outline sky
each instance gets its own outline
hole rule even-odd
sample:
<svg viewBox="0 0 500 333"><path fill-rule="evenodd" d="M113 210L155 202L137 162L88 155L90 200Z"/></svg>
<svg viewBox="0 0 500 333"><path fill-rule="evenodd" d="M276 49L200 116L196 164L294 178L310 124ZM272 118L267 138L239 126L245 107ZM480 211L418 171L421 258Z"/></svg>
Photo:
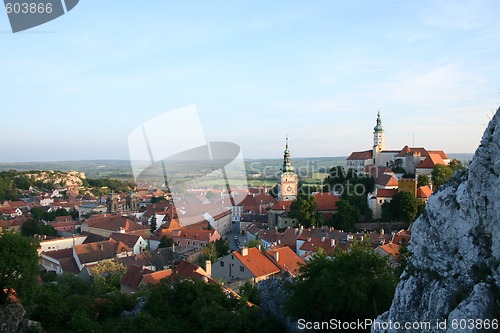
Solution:
<svg viewBox="0 0 500 333"><path fill-rule="evenodd" d="M377 113L380 109L386 136L386 148L397 149L413 144L450 153L474 153L489 120L500 105L500 1L389 1L294 1L230 1L122 1L82 0L74 9L57 19L26 31L13 34L5 10L0 11L0 162L129 159L128 136L140 125L167 112L195 104L207 141L226 141L240 145L244 158L281 158L288 134L292 157L322 157L345 156L354 151L370 149ZM169 135L178 124L164 124L164 144L176 146L175 138Z"/></svg>

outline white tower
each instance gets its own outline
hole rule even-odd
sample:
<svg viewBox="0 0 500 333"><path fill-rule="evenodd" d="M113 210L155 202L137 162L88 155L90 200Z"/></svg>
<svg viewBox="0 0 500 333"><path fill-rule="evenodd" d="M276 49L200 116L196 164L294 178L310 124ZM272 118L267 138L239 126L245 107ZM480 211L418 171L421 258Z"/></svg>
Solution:
<svg viewBox="0 0 500 333"><path fill-rule="evenodd" d="M298 176L294 173L294 169L291 164L290 153L288 146L288 136L286 139L286 146L284 154L283 166L281 170L282 172L280 176L280 182L278 185L278 201L292 201L296 199L298 191Z"/></svg>
<svg viewBox="0 0 500 333"><path fill-rule="evenodd" d="M385 148L385 135L384 130L382 126L382 122L380 116L380 111L378 111L377 118L377 123L375 127L374 128L374 133L373 131L374 137L373 154L374 164L377 166L382 166L380 163L382 162L380 157L381 153Z"/></svg>

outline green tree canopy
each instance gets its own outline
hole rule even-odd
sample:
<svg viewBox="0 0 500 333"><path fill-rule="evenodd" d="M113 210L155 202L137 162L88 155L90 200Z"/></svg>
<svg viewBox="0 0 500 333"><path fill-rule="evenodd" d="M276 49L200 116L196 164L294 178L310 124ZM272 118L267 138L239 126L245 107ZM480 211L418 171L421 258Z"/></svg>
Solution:
<svg viewBox="0 0 500 333"><path fill-rule="evenodd" d="M33 240L15 233L11 231L3 230L0 236L0 287L2 291L5 288L14 289L21 299L21 301L30 301L36 284L36 278L39 274L38 265L38 254Z"/></svg>
<svg viewBox="0 0 500 333"><path fill-rule="evenodd" d="M417 199L407 192L398 192L393 198L390 204L393 218L400 219L404 222L412 222L416 218L418 210L418 203Z"/></svg>
<svg viewBox="0 0 500 333"><path fill-rule="evenodd" d="M417 183L418 181L418 187L420 187L430 185L430 180L428 176L426 175L419 175L418 178Z"/></svg>
<svg viewBox="0 0 500 333"><path fill-rule="evenodd" d="M333 318L341 320L350 320L374 318L388 309L392 301L396 284L396 279L386 259L374 252L368 243L356 242L351 247L349 252L341 251L336 253L334 257L329 257L324 254L315 255L301 270L302 274L289 284L290 293L285 305L293 318L302 318L308 321L327 321Z"/></svg>
<svg viewBox="0 0 500 333"><path fill-rule="evenodd" d="M434 168L432 172L432 179L435 189L442 185L450 180L452 176L454 171L453 170L450 166L445 165L441 165L437 164Z"/></svg>
<svg viewBox="0 0 500 333"><path fill-rule="evenodd" d="M348 200L341 199L337 205L338 209L337 214L334 215L333 220L333 226L337 229L347 231L354 231L354 223L358 222L360 215L360 210L356 206L351 204Z"/></svg>
<svg viewBox="0 0 500 333"><path fill-rule="evenodd" d="M157 247L162 248L167 248L172 246L173 244L173 239L164 235L160 240L159 246Z"/></svg>
<svg viewBox="0 0 500 333"><path fill-rule="evenodd" d="M292 218L297 219L300 224L307 228L313 226L319 227L323 225L323 222L321 216L317 210L316 200L314 196L308 196L303 194L299 194L297 198L290 206L290 211L288 216Z"/></svg>

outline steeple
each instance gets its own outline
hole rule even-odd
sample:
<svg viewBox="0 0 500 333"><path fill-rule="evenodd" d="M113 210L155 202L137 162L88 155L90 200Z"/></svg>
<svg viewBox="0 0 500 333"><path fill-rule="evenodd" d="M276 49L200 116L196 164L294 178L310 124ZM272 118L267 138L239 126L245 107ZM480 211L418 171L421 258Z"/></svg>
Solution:
<svg viewBox="0 0 500 333"><path fill-rule="evenodd" d="M294 167L291 164L290 153L288 145L288 135L286 138L286 145L284 153L284 158L282 170L283 173L290 173L294 171Z"/></svg>
<svg viewBox="0 0 500 333"><path fill-rule="evenodd" d="M377 116L377 124L374 128L374 131L377 132L384 132L382 125L382 122L380 116L380 111L379 109Z"/></svg>
<svg viewBox="0 0 500 333"><path fill-rule="evenodd" d="M380 115L380 111L379 109L377 116L377 123L375 127L374 126L373 139L373 163L378 166L382 166L383 162L381 158L381 154L382 152L385 148L385 135Z"/></svg>

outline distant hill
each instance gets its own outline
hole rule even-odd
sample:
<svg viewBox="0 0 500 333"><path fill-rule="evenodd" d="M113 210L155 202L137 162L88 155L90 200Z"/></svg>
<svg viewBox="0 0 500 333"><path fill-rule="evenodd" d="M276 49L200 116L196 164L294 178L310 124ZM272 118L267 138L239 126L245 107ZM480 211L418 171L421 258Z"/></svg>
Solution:
<svg viewBox="0 0 500 333"><path fill-rule="evenodd" d="M19 171L41 170L76 171L84 172L88 178L108 178L126 179L130 180L133 178L132 174L131 165L129 160L84 160L80 161L35 162L0 163L0 171L7 171L13 169ZM308 157L292 158L292 162L295 169L309 170L313 170L320 173L325 172L333 166L339 165L346 166L346 156L338 156L336 157ZM280 157L275 159L245 159L246 169L250 173L267 171L279 171L283 161ZM449 153L448 156L452 159L457 159L464 163L472 159L473 154L465 153Z"/></svg>

